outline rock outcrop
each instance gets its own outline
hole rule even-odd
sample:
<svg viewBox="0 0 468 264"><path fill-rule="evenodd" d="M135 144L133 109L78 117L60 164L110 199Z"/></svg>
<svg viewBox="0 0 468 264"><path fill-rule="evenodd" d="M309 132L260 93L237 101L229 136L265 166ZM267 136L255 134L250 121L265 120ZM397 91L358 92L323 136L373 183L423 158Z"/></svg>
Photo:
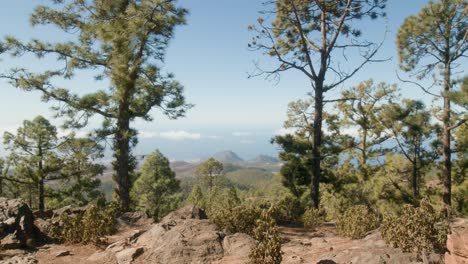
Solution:
<svg viewBox="0 0 468 264"><path fill-rule="evenodd" d="M133 234L129 234L129 237L109 245L106 250L94 254L88 258L88 261L94 263L124 263L128 264L132 263L136 264L141 263L168 264L175 263L179 264L190 263L213 263L224 264L247 263L249 252L255 241L249 236L244 234L235 234L227 236L214 224L207 220L205 212L199 208L188 206L175 211L164 218L150 229L142 234L139 232Z"/></svg>
<svg viewBox="0 0 468 264"><path fill-rule="evenodd" d="M34 245L35 237L34 217L32 212L26 203L19 199L14 199L10 200L5 198L0 198L0 249L12 249L30 246Z"/></svg>
<svg viewBox="0 0 468 264"><path fill-rule="evenodd" d="M448 251L445 255L445 264L468 264L468 219L457 219L451 226L451 233L448 237L447 242L447 251Z"/></svg>

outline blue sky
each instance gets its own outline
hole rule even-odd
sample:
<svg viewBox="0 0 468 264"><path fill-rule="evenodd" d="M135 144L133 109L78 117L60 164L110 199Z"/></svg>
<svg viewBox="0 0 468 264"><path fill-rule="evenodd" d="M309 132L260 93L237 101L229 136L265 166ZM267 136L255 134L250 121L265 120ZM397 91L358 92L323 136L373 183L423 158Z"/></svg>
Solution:
<svg viewBox="0 0 468 264"><path fill-rule="evenodd" d="M264 65L275 63L257 52L248 51L247 45L253 34L247 30L248 25L254 24L262 9L261 0L180 0L179 4L189 9L188 24L178 28L167 52L165 69L174 73L177 79L185 86L187 100L196 106L188 112L186 119L169 120L156 111L152 114L155 118L154 122L148 123L138 121L133 125L142 132L139 145L136 150L139 155L158 148L169 157L175 159L194 159L208 156L215 152L229 149L239 153L242 157L251 158L259 154L275 155L277 148L269 143L270 138L282 127L288 102L306 97L311 88L308 81L298 73L285 73L278 84L260 77L248 79L248 73L254 69L253 61L257 60ZM364 36L370 39L382 39L386 24L389 29L384 45L379 54L379 58L392 58L390 61L368 65L353 78L346 82L343 88L355 85L361 81L372 78L376 81L397 82L395 73L398 65L395 43L395 35L404 18L419 11L429 1L417 0L390 0L387 7L388 19L362 25ZM40 93L19 91L0 80L0 134L7 130L13 130L21 124L22 120L34 118L38 114L51 117L50 105L40 102ZM36 4L43 4L49 1L16 0L4 2L0 11L0 36L11 34L21 39L38 38L50 40L62 40L67 37L57 30L50 27L31 28L28 21L29 15ZM13 66L21 65L40 70L44 64L55 63L51 60L39 61L31 57L15 60L3 55L0 62L0 71L4 71ZM75 89L92 89L97 86L91 79L89 74L84 74L69 83ZM402 93L405 97L430 99L417 88L401 85ZM61 125L57 119L53 123Z"/></svg>

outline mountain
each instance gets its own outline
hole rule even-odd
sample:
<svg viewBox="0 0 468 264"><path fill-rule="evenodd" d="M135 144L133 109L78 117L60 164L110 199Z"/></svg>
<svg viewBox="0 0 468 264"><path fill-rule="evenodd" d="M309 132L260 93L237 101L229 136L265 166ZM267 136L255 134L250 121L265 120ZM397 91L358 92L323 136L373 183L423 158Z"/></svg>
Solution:
<svg viewBox="0 0 468 264"><path fill-rule="evenodd" d="M231 163L235 164L238 163L243 162L243 159L242 159L235 153L231 151L222 151L224 152L219 152L213 155L212 157L217 160L223 163Z"/></svg>
<svg viewBox="0 0 468 264"><path fill-rule="evenodd" d="M192 177L195 175L195 171L200 164L198 163L191 163L183 161L172 161L170 165L172 170L176 173L177 178L183 178Z"/></svg>
<svg viewBox="0 0 468 264"><path fill-rule="evenodd" d="M248 161L250 162L258 164L276 164L280 162L277 158L266 155L258 155L255 159Z"/></svg>

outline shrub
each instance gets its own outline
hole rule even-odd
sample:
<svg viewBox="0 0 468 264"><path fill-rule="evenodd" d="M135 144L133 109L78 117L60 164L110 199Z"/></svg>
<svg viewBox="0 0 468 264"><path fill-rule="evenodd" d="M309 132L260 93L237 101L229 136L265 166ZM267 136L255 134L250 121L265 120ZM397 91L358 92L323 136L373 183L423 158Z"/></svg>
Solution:
<svg viewBox="0 0 468 264"><path fill-rule="evenodd" d="M259 208L251 205L242 204L232 207L228 206L224 207L218 207L209 213L209 218L217 225L222 229L230 233L236 233L240 232L252 235L253 231L256 226L256 220L259 219L261 211Z"/></svg>
<svg viewBox="0 0 468 264"><path fill-rule="evenodd" d="M292 195L285 195L280 201L271 208L272 216L276 221L278 223L295 223L300 222L302 216L305 210L303 205L300 199Z"/></svg>
<svg viewBox="0 0 468 264"><path fill-rule="evenodd" d="M257 220L257 227L254 229L253 234L254 239L256 239L256 243L249 255L250 263L253 264L277 264L281 263L282 259L281 250L281 239L275 221L272 217L270 211L263 210L260 219Z"/></svg>
<svg viewBox="0 0 468 264"><path fill-rule="evenodd" d="M102 242L104 236L112 234L115 232L116 207L112 205L102 208L92 205L91 205L82 213L74 215L68 215L67 213L63 213L60 217L60 222L52 225L51 226L48 231L49 236L62 242L69 243L79 243L90 244L88 243L98 244Z"/></svg>
<svg viewBox="0 0 468 264"><path fill-rule="evenodd" d="M353 239L360 239L364 237L369 232L378 228L380 223L380 219L378 215L367 207L362 205L357 205L359 206L354 206L345 211L338 219L337 224L337 229L338 233L344 236L349 237Z"/></svg>
<svg viewBox="0 0 468 264"><path fill-rule="evenodd" d="M445 248L448 229L446 224L442 221L444 217L439 213L435 212L434 208L427 201L423 200L418 208L410 205L405 205L400 214L390 213L385 215L381 229L383 239L389 244L395 247L401 248L405 252L414 252L420 257L423 252L440 251Z"/></svg>
<svg viewBox="0 0 468 264"><path fill-rule="evenodd" d="M321 210L313 208L306 210L302 218L303 223L304 227L308 228L312 230L316 230L315 229L322 221L323 223L323 213Z"/></svg>

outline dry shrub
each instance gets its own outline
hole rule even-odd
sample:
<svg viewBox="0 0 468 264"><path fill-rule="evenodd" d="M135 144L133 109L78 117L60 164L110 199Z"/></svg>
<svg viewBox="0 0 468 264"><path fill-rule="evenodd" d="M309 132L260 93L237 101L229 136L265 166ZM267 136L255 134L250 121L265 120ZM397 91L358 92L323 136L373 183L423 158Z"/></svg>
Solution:
<svg viewBox="0 0 468 264"><path fill-rule="evenodd" d="M360 239L366 236L370 231L374 230L379 227L380 223L380 219L377 213L374 212L367 207L362 205L357 205L359 206L354 206L345 211L338 219L337 224L337 229L338 233L344 236L354 239Z"/></svg>
<svg viewBox="0 0 468 264"><path fill-rule="evenodd" d="M442 251L445 249L448 227L441 213L436 212L429 202L422 200L419 207L415 207L410 205L405 205L400 213L389 213L385 215L381 228L382 236L387 243L395 247L401 248L405 252L413 252L421 256L423 252Z"/></svg>
<svg viewBox="0 0 468 264"><path fill-rule="evenodd" d="M253 236L256 241L256 243L249 255L250 264L277 264L281 263L282 259L281 250L281 238L278 230L276 226L276 223L271 214L271 212L265 210L261 213L261 217L257 221L257 227L254 229Z"/></svg>
<svg viewBox="0 0 468 264"><path fill-rule="evenodd" d="M115 206L111 205L105 208L101 208L91 204L83 213L81 213L74 215L68 215L67 213L63 213L60 217L60 221L52 225L51 226L48 231L49 236L61 242L70 243L97 244L101 243L106 235L114 234L115 230L116 214L117 210Z"/></svg>
<svg viewBox="0 0 468 264"><path fill-rule="evenodd" d="M306 210L305 213L304 212L302 219L304 227L309 228L307 229L315 230L315 229L319 224L323 222L324 219L323 215L323 211L322 211L318 209L313 208Z"/></svg>
<svg viewBox="0 0 468 264"><path fill-rule="evenodd" d="M244 204L239 205L235 206L218 207L214 210L212 210L209 216L212 222L219 226L222 229L230 233L244 233L252 235L254 228L255 228L257 219L260 217L261 209L257 207Z"/></svg>

